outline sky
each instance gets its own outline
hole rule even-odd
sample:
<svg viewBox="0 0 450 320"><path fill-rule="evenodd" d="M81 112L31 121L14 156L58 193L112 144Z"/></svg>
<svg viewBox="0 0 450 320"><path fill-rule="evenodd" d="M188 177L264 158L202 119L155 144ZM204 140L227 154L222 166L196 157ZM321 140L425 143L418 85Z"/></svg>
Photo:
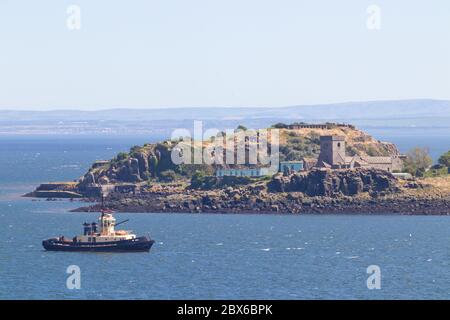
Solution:
<svg viewBox="0 0 450 320"><path fill-rule="evenodd" d="M71 109L195 107L267 107L356 101L428 98L433 99L450 99L450 0L371 0L309 0L140 0L126 1L104 0L0 0L0 109L29 109L36 110ZM80 15L73 11L73 4L79 9Z"/></svg>

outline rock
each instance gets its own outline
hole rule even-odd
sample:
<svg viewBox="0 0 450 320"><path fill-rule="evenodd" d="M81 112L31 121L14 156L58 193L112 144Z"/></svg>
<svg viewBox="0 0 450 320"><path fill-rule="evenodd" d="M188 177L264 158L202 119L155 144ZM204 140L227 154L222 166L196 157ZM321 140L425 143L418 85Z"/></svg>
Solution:
<svg viewBox="0 0 450 320"><path fill-rule="evenodd" d="M139 175L139 163L138 159L134 158L130 158L128 161L128 165L130 169L130 173L133 174Z"/></svg>
<svg viewBox="0 0 450 320"><path fill-rule="evenodd" d="M110 182L108 177L106 176L102 176L98 178L98 183L104 185L109 184L109 182Z"/></svg>
<svg viewBox="0 0 450 320"><path fill-rule="evenodd" d="M272 177L272 179L269 183L268 185L269 189L278 192L284 192L286 191L286 187L290 184L290 177L279 173Z"/></svg>
<svg viewBox="0 0 450 320"><path fill-rule="evenodd" d="M404 185L405 188L415 189L422 188L423 186L417 182L416 181L413 181L409 182L405 184Z"/></svg>
<svg viewBox="0 0 450 320"><path fill-rule="evenodd" d="M150 178L149 165L149 163L147 155L143 153L138 153L136 156L137 162L138 160L139 173L140 177L142 180L146 180Z"/></svg>
<svg viewBox="0 0 450 320"><path fill-rule="evenodd" d="M233 187L227 187L225 190L226 193L230 194L234 191Z"/></svg>
<svg viewBox="0 0 450 320"><path fill-rule="evenodd" d="M84 184L95 184L96 182L94 174L91 172L87 172L89 173L85 173L87 174L85 175L83 180Z"/></svg>
<svg viewBox="0 0 450 320"><path fill-rule="evenodd" d="M275 175L268 185L269 190L273 192L301 192L309 196L323 196L330 197L340 195L354 196L364 192L376 192L385 191L394 192L399 190L397 179L390 173L384 170L374 169L358 168L354 169L331 170L327 169L315 169L308 172L295 173L289 176Z"/></svg>
<svg viewBox="0 0 450 320"><path fill-rule="evenodd" d="M142 181L139 172L139 163L137 159L135 158L131 158L118 168L117 174L117 178L122 181L129 182L138 182Z"/></svg>
<svg viewBox="0 0 450 320"><path fill-rule="evenodd" d="M208 206L212 205L213 202L210 196L208 195L206 195L202 197L201 201L203 205L208 205Z"/></svg>
<svg viewBox="0 0 450 320"><path fill-rule="evenodd" d="M149 155L147 159L148 167L149 167L148 170L151 177L155 177L156 175L158 160L155 154L154 155L153 153Z"/></svg>
<svg viewBox="0 0 450 320"><path fill-rule="evenodd" d="M90 171L89 171L80 179L78 184L77 191L82 192L90 185L94 184L96 180L94 174Z"/></svg>

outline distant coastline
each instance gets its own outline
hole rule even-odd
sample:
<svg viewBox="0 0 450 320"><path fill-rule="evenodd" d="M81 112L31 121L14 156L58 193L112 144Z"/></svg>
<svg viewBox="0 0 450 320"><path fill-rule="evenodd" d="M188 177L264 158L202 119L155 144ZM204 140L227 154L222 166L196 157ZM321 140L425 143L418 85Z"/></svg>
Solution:
<svg viewBox="0 0 450 320"><path fill-rule="evenodd" d="M23 110L0 110L0 125L0 135L25 135L30 134L43 135L47 134L84 135L94 134L107 135L150 135L154 138L166 138L170 136L171 128L191 127L193 120L203 120L207 126L221 129L235 127L241 123L250 128L261 128L269 126L273 123L291 121L295 119L312 123L328 122L351 122L359 127L414 128L447 128L450 133L450 100L424 99L409 100L369 101L278 107L255 107L233 108L228 107L198 108L193 107L164 109L160 108L148 109L135 109L131 108L111 109L87 111L83 110L53 110L45 111Z"/></svg>

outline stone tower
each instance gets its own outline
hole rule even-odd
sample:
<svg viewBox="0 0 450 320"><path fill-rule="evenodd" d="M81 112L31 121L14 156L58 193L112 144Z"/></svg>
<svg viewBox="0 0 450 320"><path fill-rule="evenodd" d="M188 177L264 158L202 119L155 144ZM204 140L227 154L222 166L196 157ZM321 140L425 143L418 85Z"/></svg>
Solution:
<svg viewBox="0 0 450 320"><path fill-rule="evenodd" d="M346 153L345 136L320 136L320 147L319 164L323 163L329 165L334 168L343 166L345 165Z"/></svg>

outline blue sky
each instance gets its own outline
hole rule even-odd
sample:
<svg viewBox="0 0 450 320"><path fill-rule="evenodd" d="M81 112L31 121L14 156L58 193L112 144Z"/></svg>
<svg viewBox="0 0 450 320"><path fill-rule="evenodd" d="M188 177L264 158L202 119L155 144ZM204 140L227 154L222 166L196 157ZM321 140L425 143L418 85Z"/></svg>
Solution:
<svg viewBox="0 0 450 320"><path fill-rule="evenodd" d="M160 107L225 107L280 106L350 101L423 98L450 99L450 0L415 1L315 0L135 0L131 1L81 0L64 1L60 0L0 0L0 109L59 109L66 108L93 109L117 107L149 108ZM66 25L67 7L73 4L81 8L81 31L69 30ZM377 4L381 10L381 30L367 30L367 6Z"/></svg>

